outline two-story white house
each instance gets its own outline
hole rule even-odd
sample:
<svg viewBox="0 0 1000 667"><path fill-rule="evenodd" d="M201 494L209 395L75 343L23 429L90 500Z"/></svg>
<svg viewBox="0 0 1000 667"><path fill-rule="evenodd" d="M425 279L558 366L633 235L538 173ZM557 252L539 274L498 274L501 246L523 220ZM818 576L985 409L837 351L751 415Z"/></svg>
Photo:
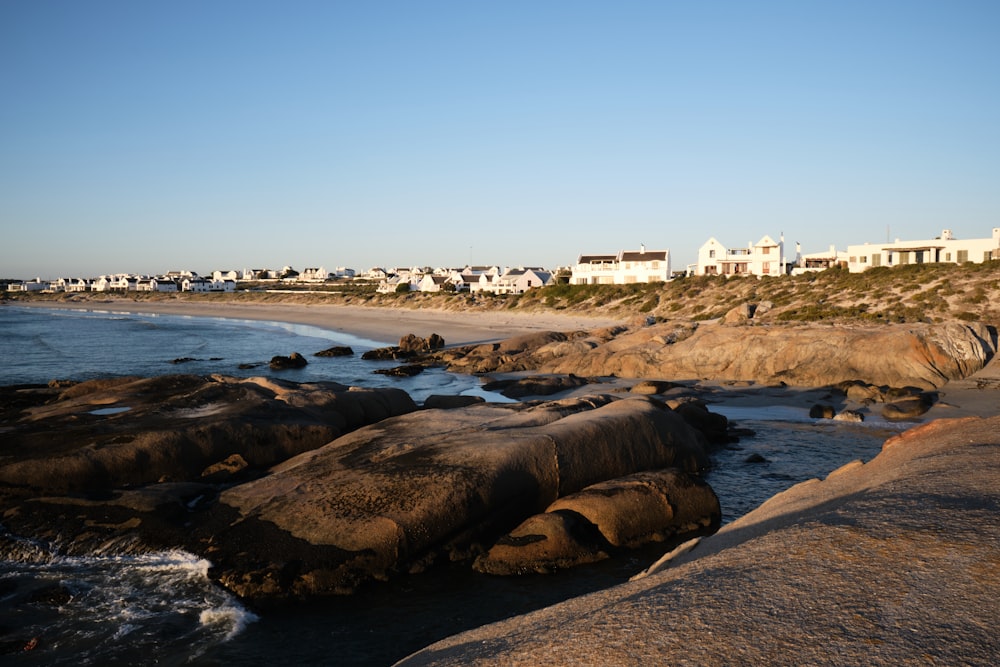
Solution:
<svg viewBox="0 0 1000 667"><path fill-rule="evenodd" d="M712 236L699 250L697 263L693 275L716 275L733 276L737 275L778 276L785 274L784 240L776 241L766 234L756 244L750 243L744 248L730 248L725 246Z"/></svg>
<svg viewBox="0 0 1000 667"><path fill-rule="evenodd" d="M665 282L671 279L670 257L669 250L647 250L643 244L638 251L628 251L622 250L615 254L589 255L580 255L571 272L570 284L575 285L602 284L623 284Z"/></svg>
<svg viewBox="0 0 1000 667"><path fill-rule="evenodd" d="M1000 259L1000 227L992 228L992 235L988 238L961 240L955 238L950 228L943 230L940 236L931 240L902 241L898 239L891 243L867 243L847 246L848 267L851 272L861 272L871 268L927 263L953 263L960 264L968 262L979 263L986 261Z"/></svg>

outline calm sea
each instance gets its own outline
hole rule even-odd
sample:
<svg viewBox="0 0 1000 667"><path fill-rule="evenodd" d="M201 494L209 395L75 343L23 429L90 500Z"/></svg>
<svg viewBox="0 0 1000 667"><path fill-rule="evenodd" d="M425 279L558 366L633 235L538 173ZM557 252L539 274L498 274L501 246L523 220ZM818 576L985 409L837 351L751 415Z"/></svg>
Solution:
<svg viewBox="0 0 1000 667"><path fill-rule="evenodd" d="M547 576L501 578L476 575L461 565L451 565L368 589L349 598L292 606L280 611L255 612L209 581L208 562L185 552L168 552L140 557L112 555L70 559L44 544L0 534L11 559L0 562L0 661L28 665L387 665L437 640L457 632L623 582L663 554L660 546L637 551L627 559L595 564ZM393 378L372 372L396 363L360 361L361 352L396 342L366 340L309 326L243 320L0 306L0 384L46 383L50 380L175 373L273 375L297 381L329 380L351 385L401 387L419 403L430 394L478 394L495 401L505 398L479 390L479 379L432 370L411 378ZM712 407L757 435L713 453L714 468L706 477L719 496L728 522L797 482L820 476L854 459L871 460L885 439L901 428L885 423L850 424L811 420L805 410L780 407L750 410L722 405ZM306 356L310 364L296 371L269 371L269 358L293 352ZM313 353L335 345L349 345L356 351L354 357L314 358ZM37 649L14 656L8 651L25 637L39 637ZM54 589L71 591L70 598L40 603ZM746 463L751 453L763 455L767 463ZM239 369L240 364L257 364L253 369Z"/></svg>

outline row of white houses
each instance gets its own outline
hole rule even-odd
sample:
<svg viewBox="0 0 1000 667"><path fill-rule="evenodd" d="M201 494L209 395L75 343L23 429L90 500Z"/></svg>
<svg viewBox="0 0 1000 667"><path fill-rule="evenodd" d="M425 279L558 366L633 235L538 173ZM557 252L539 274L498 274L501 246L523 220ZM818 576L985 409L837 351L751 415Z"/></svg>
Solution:
<svg viewBox="0 0 1000 667"><path fill-rule="evenodd" d="M507 267L503 269L497 266L474 266L470 265L460 269L406 269L387 272L379 284L378 291L385 293L404 291L436 292L443 291L500 294L520 294L530 289L550 285L555 281L553 272L537 267Z"/></svg>
<svg viewBox="0 0 1000 667"><path fill-rule="evenodd" d="M673 279L669 250L648 250L641 243L638 250L622 250L612 254L586 254L578 256L576 264L566 270L551 271L538 267L467 266L460 269L418 267L386 270L377 266L361 274L344 266L328 272L324 267L307 268L300 272L288 266L279 271L266 269L217 270L209 277L202 277L191 271L173 271L161 276L142 276L130 274L109 274L93 279L63 278L53 281L34 280L14 282L0 287L9 291L102 292L232 292L240 281L286 281L318 283L339 279L363 279L378 282L379 292L412 291L434 292L441 291L505 294L520 294L530 289L553 284L557 273L568 273L571 285L652 283ZM927 263L977 263L1000 259L1000 227L996 227L989 238L959 239L947 228L935 239L848 245L846 251L838 251L833 245L827 251L803 255L797 243L793 260L786 257L783 234L777 240L767 235L742 247L728 247L712 236L699 249L697 263L688 265L682 275L775 276L822 270L836 266L858 273L872 268Z"/></svg>

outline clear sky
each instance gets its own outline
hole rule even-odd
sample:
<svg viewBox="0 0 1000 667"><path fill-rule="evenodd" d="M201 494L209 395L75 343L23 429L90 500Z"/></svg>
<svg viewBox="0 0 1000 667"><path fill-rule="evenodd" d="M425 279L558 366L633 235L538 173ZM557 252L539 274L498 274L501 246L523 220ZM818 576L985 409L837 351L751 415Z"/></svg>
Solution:
<svg viewBox="0 0 1000 667"><path fill-rule="evenodd" d="M614 1L556 0L455 1L0 0L0 277L47 278L180 269L347 267L486 264L559 266L573 264L579 254L669 248L675 270L695 261L697 249L711 236L732 247L783 233L792 254L797 240L805 253L888 238L928 239L949 227L958 238L987 238L1000 219L1000 2L965 0Z"/></svg>

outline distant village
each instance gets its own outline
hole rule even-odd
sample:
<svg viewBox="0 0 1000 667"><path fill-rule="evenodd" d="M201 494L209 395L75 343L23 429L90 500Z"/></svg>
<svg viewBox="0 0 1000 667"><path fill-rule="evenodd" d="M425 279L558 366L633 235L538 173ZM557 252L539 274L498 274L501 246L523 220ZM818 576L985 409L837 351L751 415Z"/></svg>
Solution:
<svg viewBox="0 0 1000 667"><path fill-rule="evenodd" d="M624 284L663 282L686 276L773 276L792 275L838 267L856 273L873 268L928 263L978 263L1000 259L1000 227L993 228L991 237L962 240L946 229L935 239L850 245L842 252L832 246L826 251L802 255L800 245L795 243L794 257L787 257L783 234L777 240L765 234L759 241L738 247L726 246L712 236L699 249L697 262L677 272L672 269L669 250L648 250L642 245L637 249L605 254L579 255L574 265L550 270L540 267L465 266L461 268L416 267L387 269L376 267L360 273L342 266L330 271L323 267L306 268L299 272L287 265L280 270L264 269L214 270L211 276L201 276L192 271L172 271L162 275L107 274L94 278L73 278L16 280L0 285L0 289L13 292L232 292L255 284L271 290L358 281L376 284L378 292L459 292L493 294L521 294L528 290L561 282L573 285Z"/></svg>

